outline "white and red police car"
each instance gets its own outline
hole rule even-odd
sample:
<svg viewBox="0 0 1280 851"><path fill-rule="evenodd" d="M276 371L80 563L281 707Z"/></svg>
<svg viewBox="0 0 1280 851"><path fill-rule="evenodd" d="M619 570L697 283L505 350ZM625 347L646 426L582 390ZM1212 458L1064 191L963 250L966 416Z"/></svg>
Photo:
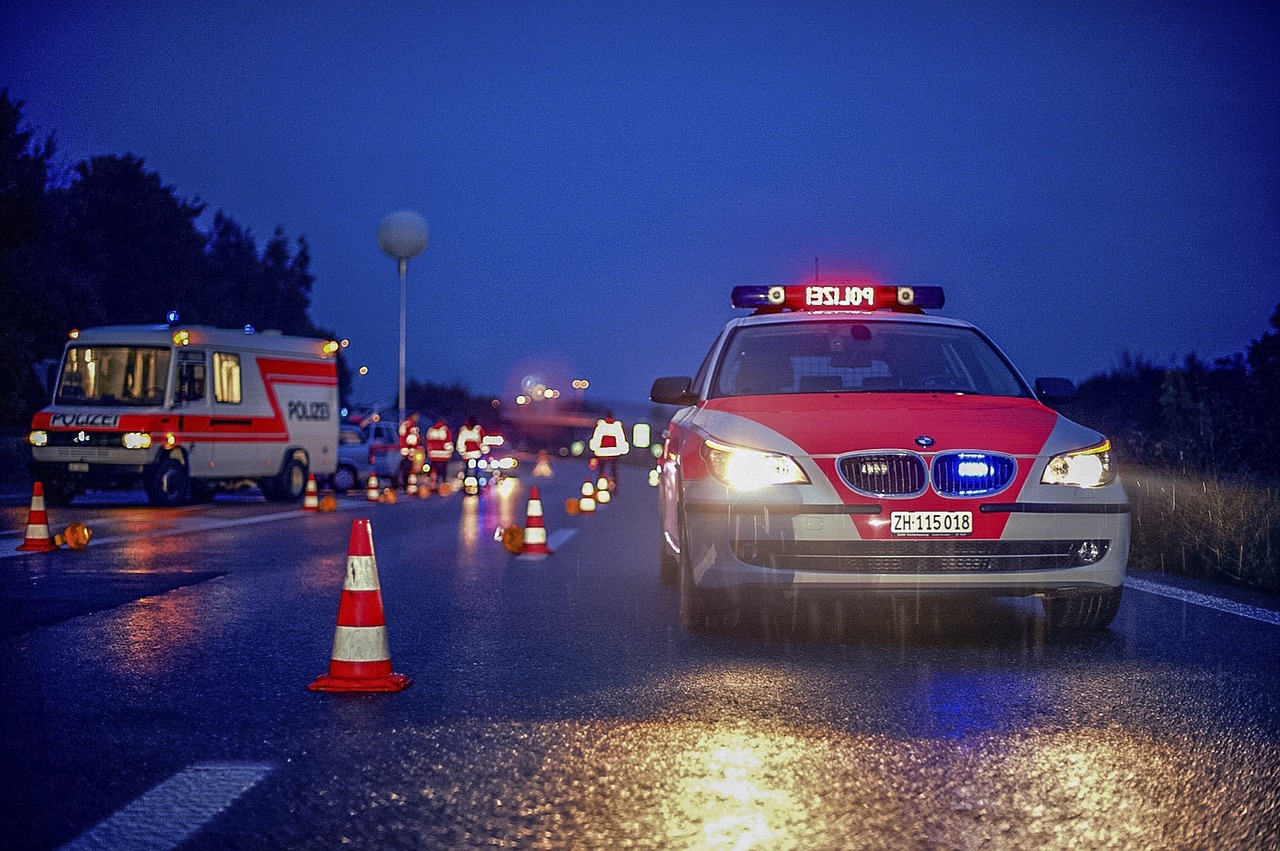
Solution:
<svg viewBox="0 0 1280 851"><path fill-rule="evenodd" d="M790 286L736 287L733 306L756 309L753 315L729 321L694 377L659 377L650 392L653 402L682 406L669 423L661 464L662 580L679 585L681 622L690 629L721 622L750 602L781 595L960 594L1042 597L1048 627L1065 631L1100 630L1112 621L1119 605L1129 549L1130 509L1110 443L1103 435L1066 419L1040 401L1073 393L1066 379L1040 379L1030 386L988 337L968 322L924 314L944 304L942 288L886 286L857 280Z"/></svg>

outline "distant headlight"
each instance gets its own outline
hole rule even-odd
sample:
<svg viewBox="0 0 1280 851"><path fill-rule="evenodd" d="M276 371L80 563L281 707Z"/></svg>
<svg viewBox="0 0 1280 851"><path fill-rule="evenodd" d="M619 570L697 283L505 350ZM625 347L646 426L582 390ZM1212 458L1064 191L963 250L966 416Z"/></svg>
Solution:
<svg viewBox="0 0 1280 851"><path fill-rule="evenodd" d="M48 442L48 433L43 430L32 430L28 437L28 441L31 446L38 447L46 446Z"/></svg>
<svg viewBox="0 0 1280 851"><path fill-rule="evenodd" d="M1102 443L1089 447L1053 456L1046 466L1041 478L1042 484L1067 485L1087 488L1100 487L1113 482L1117 473L1110 441L1105 439Z"/></svg>
<svg viewBox="0 0 1280 851"><path fill-rule="evenodd" d="M703 452L712 473L721 482L740 490L755 490L772 485L789 484L806 484L810 481L804 471L794 459L786 455L724 444L713 440L708 440L704 443Z"/></svg>
<svg viewBox="0 0 1280 851"><path fill-rule="evenodd" d="M127 432L122 435L122 442L124 447L128 449L145 449L150 447L152 442L151 434L143 432Z"/></svg>

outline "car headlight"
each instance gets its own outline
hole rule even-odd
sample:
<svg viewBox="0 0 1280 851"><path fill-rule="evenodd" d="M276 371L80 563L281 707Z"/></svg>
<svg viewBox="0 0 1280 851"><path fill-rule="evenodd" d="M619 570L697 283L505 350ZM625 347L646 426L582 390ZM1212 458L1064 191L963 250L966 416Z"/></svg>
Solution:
<svg viewBox="0 0 1280 851"><path fill-rule="evenodd" d="M47 445L48 441L48 433L44 430L34 430L29 433L28 440L29 444L34 447L42 447Z"/></svg>
<svg viewBox="0 0 1280 851"><path fill-rule="evenodd" d="M1110 441L1105 440L1100 444L1056 455L1051 457L1044 470L1041 480L1042 484L1067 485L1088 488L1101 487L1114 481L1117 471Z"/></svg>
<svg viewBox="0 0 1280 851"><path fill-rule="evenodd" d="M756 490L770 485L789 484L806 484L810 481L804 471L794 459L786 455L724 444L713 440L708 440L704 442L703 452L712 474L723 483L740 490Z"/></svg>
<svg viewBox="0 0 1280 851"><path fill-rule="evenodd" d="M145 449L150 447L152 442L151 434L144 432L127 432L122 435L122 443L125 448L130 449Z"/></svg>

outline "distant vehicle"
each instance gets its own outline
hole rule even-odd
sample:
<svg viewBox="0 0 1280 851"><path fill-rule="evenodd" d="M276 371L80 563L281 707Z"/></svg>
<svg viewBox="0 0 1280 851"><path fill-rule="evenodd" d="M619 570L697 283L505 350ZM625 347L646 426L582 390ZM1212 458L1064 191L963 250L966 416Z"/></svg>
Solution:
<svg viewBox="0 0 1280 851"><path fill-rule="evenodd" d="M923 314L943 304L942 289L825 281L813 285L734 288L733 303L757 312L727 323L695 377L663 377L653 383L652 401L682 406L670 422L660 473L661 579L679 585L681 622L689 629L731 619L760 597L903 595L1039 596L1051 629L1100 630L1113 620L1120 601L1130 542L1130 508L1109 439L1066 419L1040 401L1075 392L1067 379L1038 379L1033 389L988 338L969 323Z"/></svg>
<svg viewBox="0 0 1280 851"><path fill-rule="evenodd" d="M220 488L256 483L269 501L300 501L309 475L326 476L336 470L338 437L336 343L331 341L199 326L107 326L73 333L66 347L51 405L34 414L29 437L32 476L43 483L47 501L64 505L86 488L131 489L141 485L154 505L173 506L211 497Z"/></svg>
<svg viewBox="0 0 1280 851"><path fill-rule="evenodd" d="M365 487L370 476L376 473L380 479L395 484L400 476L400 457L397 428L394 424L384 419L364 425L346 424L341 426L338 448L338 465L333 477L334 490L341 493Z"/></svg>

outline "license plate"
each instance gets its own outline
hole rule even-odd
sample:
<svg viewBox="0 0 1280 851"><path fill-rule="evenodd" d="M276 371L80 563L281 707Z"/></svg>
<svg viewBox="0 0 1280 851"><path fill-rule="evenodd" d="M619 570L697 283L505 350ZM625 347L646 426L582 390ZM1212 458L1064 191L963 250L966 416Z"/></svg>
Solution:
<svg viewBox="0 0 1280 851"><path fill-rule="evenodd" d="M968 511L891 511L891 533L896 536L967 536L973 533L972 512Z"/></svg>
<svg viewBox="0 0 1280 851"><path fill-rule="evenodd" d="M68 463L68 470L71 472L79 472L84 473L90 471L90 466L88 463L78 462Z"/></svg>

